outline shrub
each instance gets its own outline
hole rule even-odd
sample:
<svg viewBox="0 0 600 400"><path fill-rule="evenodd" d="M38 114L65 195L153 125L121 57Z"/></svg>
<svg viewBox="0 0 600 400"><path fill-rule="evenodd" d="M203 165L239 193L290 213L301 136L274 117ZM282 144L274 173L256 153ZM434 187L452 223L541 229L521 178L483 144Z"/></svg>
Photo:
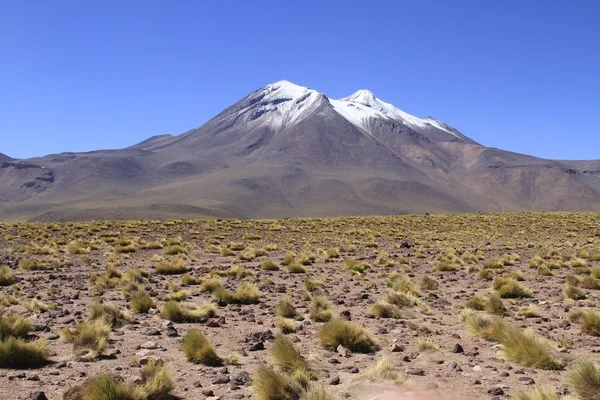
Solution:
<svg viewBox="0 0 600 400"><path fill-rule="evenodd" d="M212 303L207 303L200 307L197 306L191 303L181 303L174 301L170 301L163 306L160 314L161 318L169 320L176 323L193 323L201 321L209 317L212 317L216 315L216 306Z"/></svg>
<svg viewBox="0 0 600 400"><path fill-rule="evenodd" d="M292 263L296 256L296 254L291 252L289 252L285 254L282 261L282 265L284 265L286 266Z"/></svg>
<svg viewBox="0 0 600 400"><path fill-rule="evenodd" d="M594 290L599 290L600 288L600 283L598 280L591 276L585 276L581 281L579 285L582 288Z"/></svg>
<svg viewBox="0 0 600 400"><path fill-rule="evenodd" d="M92 305L90 313L88 320L92 321L97 320L101 320L105 321L112 327L119 327L129 322L130 319L128 315L124 314L117 306L111 303L101 303L97 302Z"/></svg>
<svg viewBox="0 0 600 400"><path fill-rule="evenodd" d="M313 296L311 304L309 308L309 315L311 319L317 322L326 322L330 320L333 315L330 302L325 298L321 296Z"/></svg>
<svg viewBox="0 0 600 400"><path fill-rule="evenodd" d="M285 298L281 300L276 308L276 315L281 317L288 318L294 318L297 316L297 312L294 306L289 298Z"/></svg>
<svg viewBox="0 0 600 400"><path fill-rule="evenodd" d="M271 349L271 354L274 364L280 368L285 373L291 374L298 370L302 370L310 372L310 369L307 363L298 350L288 338L282 335L278 335Z"/></svg>
<svg viewBox="0 0 600 400"><path fill-rule="evenodd" d="M311 386L307 390L302 393L301 400L337 400L337 398L322 386Z"/></svg>
<svg viewBox="0 0 600 400"><path fill-rule="evenodd" d="M522 330L509 324L502 320L497 320L492 325L492 330L494 333L494 338L503 345L502 353L507 360L528 367L550 370L556 370L564 368L561 360L557 358L550 344L546 341L542 339L536 338L531 330Z"/></svg>
<svg viewBox="0 0 600 400"><path fill-rule="evenodd" d="M536 271L537 275L546 276L553 276L553 272L545 265L540 265L537 269Z"/></svg>
<svg viewBox="0 0 600 400"><path fill-rule="evenodd" d="M526 317L527 318L536 318L540 316L539 308L537 306L533 305L528 305L530 306L525 306L520 309L518 313L518 314Z"/></svg>
<svg viewBox="0 0 600 400"><path fill-rule="evenodd" d="M78 255L82 254L86 254L90 252L90 248L86 244L81 241L72 241L65 247L65 251L67 254Z"/></svg>
<svg viewBox="0 0 600 400"><path fill-rule="evenodd" d="M282 333L286 334L290 333L295 332L296 327L296 323L295 320L291 319L283 318L279 318L276 322L276 326L280 329Z"/></svg>
<svg viewBox="0 0 600 400"><path fill-rule="evenodd" d="M325 257L329 259L332 258L336 258L340 257L339 250L338 248L330 248L326 251L325 256Z"/></svg>
<svg viewBox="0 0 600 400"><path fill-rule="evenodd" d="M213 295L218 298L224 300L229 303L234 304L249 304L258 303L260 296L260 292L258 288L255 284L249 283L243 283L237 290L235 293L233 293L221 287L218 288L213 291Z"/></svg>
<svg viewBox="0 0 600 400"><path fill-rule="evenodd" d="M569 388L573 392L582 400L596 400L600 398L600 372L594 363L594 362L588 359L583 359L571 365L567 371L566 378Z"/></svg>
<svg viewBox="0 0 600 400"><path fill-rule="evenodd" d="M596 336L600 336L600 314L593 310L576 310L569 315L570 320L575 323L580 324L581 332L589 335Z"/></svg>
<svg viewBox="0 0 600 400"><path fill-rule="evenodd" d="M239 279L249 276L253 276L254 275L252 271L240 265L236 265L229 268L228 270L224 271L219 271L215 270L211 271L211 274L223 277L224 276L231 276L235 277Z"/></svg>
<svg viewBox="0 0 600 400"><path fill-rule="evenodd" d="M147 313L151 309L157 307L154 301L147 292L143 290L136 291L131 297L130 304L130 308L134 313L143 314Z"/></svg>
<svg viewBox="0 0 600 400"><path fill-rule="evenodd" d="M104 400L108 399L113 400L140 400L141 396L138 391L128 383L110 374L101 374L93 378L88 380L81 385L69 389L63 396L63 400Z"/></svg>
<svg viewBox="0 0 600 400"><path fill-rule="evenodd" d="M344 264L345 268L351 271L359 273L363 273L368 267L368 265L364 263L360 263L360 262L354 259L350 258L346 258L344 262Z"/></svg>
<svg viewBox="0 0 600 400"><path fill-rule="evenodd" d="M533 389L529 391L523 392L519 392L510 398L512 400L561 400L554 389L550 387L542 386L538 386Z"/></svg>
<svg viewBox="0 0 600 400"><path fill-rule="evenodd" d="M189 329L186 333L181 343L181 348L187 360L191 362L208 366L221 366L223 363L221 358L217 354L212 345L202 332L196 329Z"/></svg>
<svg viewBox="0 0 600 400"><path fill-rule="evenodd" d="M72 329L66 328L61 331L64 340L73 344L74 350L88 350L88 353L83 354L81 358L92 360L97 358L107 346L109 334L111 330L111 326L105 319L98 319L90 321L85 321L78 324Z"/></svg>
<svg viewBox="0 0 600 400"><path fill-rule="evenodd" d="M48 353L48 349L44 340L40 340L33 342L28 342L21 338L11 336L4 340L0 341L0 368L30 368L39 367L45 364L47 361L46 357Z"/></svg>
<svg viewBox="0 0 600 400"><path fill-rule="evenodd" d="M266 366L260 366L255 371L252 382L252 387L256 400L300 400L300 390L290 379L285 376Z"/></svg>
<svg viewBox="0 0 600 400"><path fill-rule="evenodd" d="M275 271L279 270L279 267L273 260L269 259L265 259L261 265L261 269L267 271Z"/></svg>
<svg viewBox="0 0 600 400"><path fill-rule="evenodd" d="M10 337L21 338L26 338L29 332L33 330L32 322L27 318L19 316L15 314L4 315L0 314L0 340L4 340Z"/></svg>
<svg viewBox="0 0 600 400"><path fill-rule="evenodd" d="M403 293L412 294L416 296L420 296L421 292L418 286L409 278L405 277L403 277L394 280L392 286L393 290Z"/></svg>
<svg viewBox="0 0 600 400"><path fill-rule="evenodd" d="M187 254L188 250L185 248L179 245L173 245L165 247L162 251L164 255L168 255Z"/></svg>
<svg viewBox="0 0 600 400"><path fill-rule="evenodd" d="M221 281L217 278L214 278L210 279L206 279L202 281L199 288L200 292L207 292L211 293L218 289L223 287L222 286Z"/></svg>
<svg viewBox="0 0 600 400"><path fill-rule="evenodd" d="M174 293L164 295L162 298L165 301L173 301L180 302L186 300L188 297L188 291L186 290L179 290Z"/></svg>
<svg viewBox="0 0 600 400"><path fill-rule="evenodd" d="M167 397L174 388L174 384L173 379L162 361L151 359L144 367L141 372L141 386L140 388L147 400L153 400L166 399Z"/></svg>
<svg viewBox="0 0 600 400"><path fill-rule="evenodd" d="M498 295L502 298L517 298L532 297L532 292L528 289L522 286L515 280L510 278L505 278L502 282L497 289ZM496 281L494 285L496 287Z"/></svg>
<svg viewBox="0 0 600 400"><path fill-rule="evenodd" d="M188 274L184 274L181 278L181 280L182 284L191 286L194 285L200 285L203 281L203 279L201 278L194 277Z"/></svg>
<svg viewBox="0 0 600 400"><path fill-rule="evenodd" d="M313 293L318 291L324 287L324 282L317 280L309 278L308 278L303 282L303 286L307 292Z"/></svg>
<svg viewBox="0 0 600 400"><path fill-rule="evenodd" d="M484 310L486 306L486 299L478 295L474 295L469 298L465 304L465 307L475 310Z"/></svg>
<svg viewBox="0 0 600 400"><path fill-rule="evenodd" d="M45 270L46 266L38 260L34 259L28 260L30 259L23 259L19 260L19 267L25 270Z"/></svg>
<svg viewBox="0 0 600 400"><path fill-rule="evenodd" d="M318 333L318 338L321 345L329 349L334 350L340 345L354 352L367 353L376 351L378 348L376 342L368 330L358 325L339 319L334 319L323 326Z"/></svg>
<svg viewBox="0 0 600 400"><path fill-rule="evenodd" d="M371 305L370 309L373 314L381 318L400 318L399 308L394 305L388 303L384 301L378 301L372 305Z"/></svg>
<svg viewBox="0 0 600 400"><path fill-rule="evenodd" d="M508 314L508 310L507 310L498 294L492 294L486 302L485 306L485 310L490 313L493 314L502 316Z"/></svg>
<svg viewBox="0 0 600 400"><path fill-rule="evenodd" d="M293 262L287 266L287 271L290 273L304 273L307 271L306 270L302 264Z"/></svg>
<svg viewBox="0 0 600 400"><path fill-rule="evenodd" d="M180 274L184 273L188 271L185 261L182 259L178 258L170 262L166 261L162 261L157 264L155 268L155 272L159 274L167 275L176 274Z"/></svg>
<svg viewBox="0 0 600 400"><path fill-rule="evenodd" d="M385 380L392 380L399 384L404 382L405 379L396 371L396 366L393 359L389 357L384 356L378 360L374 366L367 369L364 374L363 374L354 380L358 380L367 379L373 381L380 379Z"/></svg>
<svg viewBox="0 0 600 400"><path fill-rule="evenodd" d="M421 289L426 290L436 290L440 287L438 281L433 278L432 278L427 275L423 275L420 279L419 281L419 285Z"/></svg>
<svg viewBox="0 0 600 400"><path fill-rule="evenodd" d="M0 267L0 287L6 286L10 286L16 282L16 280L12 272L9 267L5 266L1 266L3 267Z"/></svg>
<svg viewBox="0 0 600 400"><path fill-rule="evenodd" d="M578 288L567 283L566 285L565 283L564 293L565 297L569 299L576 300L582 300L586 298L586 296L584 292Z"/></svg>
<svg viewBox="0 0 600 400"><path fill-rule="evenodd" d="M448 261L442 261L434 267L434 270L441 272L444 272L455 271L457 268L456 264L453 263Z"/></svg>
<svg viewBox="0 0 600 400"><path fill-rule="evenodd" d="M420 352L435 352L440 351L440 349L438 345L432 342L425 339L420 339L417 343L417 350Z"/></svg>

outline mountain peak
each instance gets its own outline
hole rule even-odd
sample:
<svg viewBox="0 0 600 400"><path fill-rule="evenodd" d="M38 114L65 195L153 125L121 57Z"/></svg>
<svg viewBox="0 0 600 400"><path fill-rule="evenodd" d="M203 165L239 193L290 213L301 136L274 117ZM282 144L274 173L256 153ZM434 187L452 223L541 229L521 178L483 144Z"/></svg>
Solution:
<svg viewBox="0 0 600 400"><path fill-rule="evenodd" d="M286 80L281 80L265 86L264 89L267 92L266 95L271 98L290 98L294 99L302 96L309 92L315 92L307 87L297 85L293 83Z"/></svg>
<svg viewBox="0 0 600 400"><path fill-rule="evenodd" d="M341 100L352 101L368 105L371 105L377 101L377 97L369 90L365 89L362 89L357 91L349 96Z"/></svg>

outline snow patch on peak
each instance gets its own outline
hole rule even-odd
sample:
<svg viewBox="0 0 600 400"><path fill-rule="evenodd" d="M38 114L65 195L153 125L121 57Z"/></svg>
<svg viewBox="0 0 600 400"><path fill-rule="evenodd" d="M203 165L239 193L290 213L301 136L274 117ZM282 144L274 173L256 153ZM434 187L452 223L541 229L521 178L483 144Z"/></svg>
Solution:
<svg viewBox="0 0 600 400"><path fill-rule="evenodd" d="M356 102L367 105L370 105L376 102L377 98L370 90L362 89L357 91L351 95L340 100Z"/></svg>
<svg viewBox="0 0 600 400"><path fill-rule="evenodd" d="M339 100L331 100L331 102L337 112L353 123L365 129L369 119L374 118L379 118L398 121L406 125L410 125L422 128L427 128L427 122L421 119L404 112L394 106L379 99L370 90L359 90L351 95Z"/></svg>
<svg viewBox="0 0 600 400"><path fill-rule="evenodd" d="M398 121L405 125L424 129L433 128L443 131L460 139L464 139L455 129L436 119L429 117L425 119L418 118L403 111L391 104L383 101L376 97L371 91L363 89L358 91L347 97L337 100L329 100L336 111L349 121L368 132L368 122L370 119L377 118Z"/></svg>
<svg viewBox="0 0 600 400"><path fill-rule="evenodd" d="M237 118L240 114L245 114L244 119L248 127L259 125L266 125L273 129L278 130L292 125L300 121L310 114L321 102L325 98L322 94L309 88L297 85L285 80L283 80L267 85L253 93L247 100L244 106L235 116Z"/></svg>
<svg viewBox="0 0 600 400"><path fill-rule="evenodd" d="M301 97L308 92L314 92L314 91L302 86L297 85L290 82L286 80L282 80L277 82L270 84L264 87L265 95L269 97L288 97L293 99Z"/></svg>

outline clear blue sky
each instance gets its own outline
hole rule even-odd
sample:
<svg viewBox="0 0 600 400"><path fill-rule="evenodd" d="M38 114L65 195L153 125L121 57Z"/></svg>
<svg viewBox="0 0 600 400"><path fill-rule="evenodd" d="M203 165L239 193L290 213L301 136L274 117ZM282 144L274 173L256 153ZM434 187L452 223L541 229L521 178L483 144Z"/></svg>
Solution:
<svg viewBox="0 0 600 400"><path fill-rule="evenodd" d="M600 158L600 1L517 0L359 1L282 1L53 0L0 0L0 152L23 158L64 151L82 151L127 146L161 133L179 134L200 125L253 90L282 78L321 91L334 98L346 96L358 89L368 88L381 98L418 117L435 116L483 144L549 158Z"/></svg>

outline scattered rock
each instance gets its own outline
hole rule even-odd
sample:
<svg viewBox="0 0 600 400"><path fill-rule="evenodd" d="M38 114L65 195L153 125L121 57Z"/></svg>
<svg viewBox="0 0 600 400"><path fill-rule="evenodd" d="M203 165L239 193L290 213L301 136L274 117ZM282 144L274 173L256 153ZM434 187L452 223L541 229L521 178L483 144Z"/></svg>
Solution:
<svg viewBox="0 0 600 400"><path fill-rule="evenodd" d="M457 353L459 354L464 353L464 351L463 347L459 344L455 344L452 350L453 353Z"/></svg>
<svg viewBox="0 0 600 400"><path fill-rule="evenodd" d="M495 396L499 396L504 394L504 390L500 387L495 387L488 390L488 393L491 394Z"/></svg>
<svg viewBox="0 0 600 400"><path fill-rule="evenodd" d="M405 373L409 375L424 376L425 374L424 370L420 368L409 368L405 370Z"/></svg>

